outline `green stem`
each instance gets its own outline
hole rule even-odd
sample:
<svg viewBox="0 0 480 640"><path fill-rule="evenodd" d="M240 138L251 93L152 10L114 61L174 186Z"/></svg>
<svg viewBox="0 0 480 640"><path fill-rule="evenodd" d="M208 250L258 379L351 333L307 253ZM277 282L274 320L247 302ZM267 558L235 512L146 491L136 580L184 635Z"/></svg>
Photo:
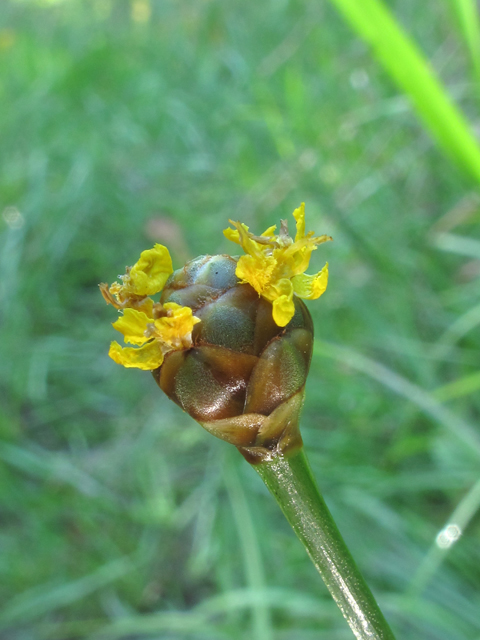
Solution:
<svg viewBox="0 0 480 640"><path fill-rule="evenodd" d="M305 548L357 639L362 640L396 640L375 599L355 563L317 487L303 449L287 457L279 455L272 460L253 465L276 500L293 529Z"/></svg>

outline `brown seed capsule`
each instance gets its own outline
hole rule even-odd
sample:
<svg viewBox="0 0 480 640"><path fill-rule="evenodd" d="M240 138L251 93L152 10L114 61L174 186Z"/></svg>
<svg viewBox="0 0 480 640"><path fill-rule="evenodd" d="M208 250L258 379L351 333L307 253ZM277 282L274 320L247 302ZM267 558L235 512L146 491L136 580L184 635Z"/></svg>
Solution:
<svg viewBox="0 0 480 640"><path fill-rule="evenodd" d="M295 314L285 327L278 326L272 318L272 304L259 295L249 284L241 284L235 273L238 260L227 255L198 257L170 275L161 296L161 303L173 302L190 308L201 321L193 327L192 348L167 352L162 365L153 371L156 381L165 393L212 434L235 445L249 462L253 463L302 447L298 423L313 346L313 327L310 315L301 299L294 297Z"/></svg>

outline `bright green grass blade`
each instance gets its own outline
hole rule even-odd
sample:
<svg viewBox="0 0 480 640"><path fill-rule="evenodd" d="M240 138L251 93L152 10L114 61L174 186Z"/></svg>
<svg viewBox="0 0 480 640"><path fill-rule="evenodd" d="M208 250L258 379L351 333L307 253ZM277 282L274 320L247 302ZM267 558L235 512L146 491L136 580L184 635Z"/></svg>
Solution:
<svg viewBox="0 0 480 640"><path fill-rule="evenodd" d="M474 373L463 377L436 389L433 395L439 400L443 402L466 396L480 391L480 372L476 372Z"/></svg>
<svg viewBox="0 0 480 640"><path fill-rule="evenodd" d="M420 51L380 0L332 0L356 32L371 46L376 57L399 87L409 96L419 116L443 150L476 180L480 180L480 149L466 120L453 103L426 60Z"/></svg>
<svg viewBox="0 0 480 640"><path fill-rule="evenodd" d="M476 75L480 78L480 20L476 0L451 0L451 3L457 15L461 31L467 46Z"/></svg>

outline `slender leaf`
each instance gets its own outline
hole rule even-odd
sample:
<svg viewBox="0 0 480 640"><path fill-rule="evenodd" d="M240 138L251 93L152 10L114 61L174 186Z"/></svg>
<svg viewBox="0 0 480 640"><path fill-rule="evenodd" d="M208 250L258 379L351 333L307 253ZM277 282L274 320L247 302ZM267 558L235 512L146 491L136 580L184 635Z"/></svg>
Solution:
<svg viewBox="0 0 480 640"><path fill-rule="evenodd" d="M462 397L480 391L480 372L475 372L475 373L468 375L440 387L435 390L434 395L437 399L443 402Z"/></svg>
<svg viewBox="0 0 480 640"><path fill-rule="evenodd" d="M476 75L480 78L480 22L477 4L474 0L451 0L451 3L457 15L461 31L468 49Z"/></svg>
<svg viewBox="0 0 480 640"><path fill-rule="evenodd" d="M476 180L480 180L480 148L465 118L452 101L423 54L380 0L364 0L360 3L355 0L332 0L353 28L371 47L375 56L401 90L409 96L419 116L436 141L448 155Z"/></svg>
<svg viewBox="0 0 480 640"><path fill-rule="evenodd" d="M346 364L364 373L399 395L404 397L417 406L424 414L429 416L442 425L456 438L462 441L470 448L480 454L480 439L473 425L456 415L441 404L432 394L399 375L383 365L351 349L316 339L314 349L314 357L325 356Z"/></svg>

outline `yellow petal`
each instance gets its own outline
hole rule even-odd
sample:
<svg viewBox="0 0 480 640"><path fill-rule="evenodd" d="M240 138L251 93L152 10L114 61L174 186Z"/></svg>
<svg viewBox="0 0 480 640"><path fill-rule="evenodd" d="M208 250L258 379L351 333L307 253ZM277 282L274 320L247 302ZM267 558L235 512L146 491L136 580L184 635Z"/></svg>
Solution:
<svg viewBox="0 0 480 640"><path fill-rule="evenodd" d="M293 301L293 286L290 280L286 278L282 278L267 289L265 297L272 302L272 312L273 318L276 324L281 327L286 326L293 316L295 312L295 309Z"/></svg>
<svg viewBox="0 0 480 640"><path fill-rule="evenodd" d="M296 295L302 298L311 300L319 298L326 290L328 282L328 262L319 273L313 275L303 274L295 276L292 279L293 288Z"/></svg>
<svg viewBox="0 0 480 640"><path fill-rule="evenodd" d="M257 240L263 237L274 238L275 225L273 225L264 232L259 237L249 232L249 227L242 223L229 220L230 223L235 226L235 229L228 228L223 231L226 238L236 243L241 245L246 254L251 255L257 255L265 251L268 244L268 242L257 242Z"/></svg>
<svg viewBox="0 0 480 640"><path fill-rule="evenodd" d="M115 282L110 286L109 291L111 294L116 296L121 292L123 285L122 285L117 282Z"/></svg>
<svg viewBox="0 0 480 640"><path fill-rule="evenodd" d="M305 236L305 203L301 203L300 207L299 207L292 213L296 221L296 233L295 242L304 238Z"/></svg>
<svg viewBox="0 0 480 640"><path fill-rule="evenodd" d="M138 368L144 370L153 370L159 367L163 362L164 356L160 344L155 340L139 348L135 348L129 347L123 348L116 342L112 342L109 351L109 355L116 363L128 368Z"/></svg>
<svg viewBox="0 0 480 640"><path fill-rule="evenodd" d="M144 296L155 294L162 290L169 276L173 271L172 261L168 249L162 245L156 244L153 249L147 250L142 252L139 259L130 271L126 285L135 295Z"/></svg>
<svg viewBox="0 0 480 640"><path fill-rule="evenodd" d="M167 311L173 311L173 312L186 308L181 305L177 303L171 302L169 302L164 305L163 304L163 309L165 309Z"/></svg>
<svg viewBox="0 0 480 640"><path fill-rule="evenodd" d="M281 259L284 263L288 264L291 271L291 276L295 276L305 272L308 267L312 252L317 249L317 245L329 241L333 239L329 236L325 235L318 237L313 237L313 232L310 232L301 239L296 241L284 250Z"/></svg>
<svg viewBox="0 0 480 640"><path fill-rule="evenodd" d="M230 221L235 226L239 233L240 243L242 247L246 254L253 256L261 256L266 249L265 245L257 242L253 239L255 237L249 231L247 226L243 223Z"/></svg>
<svg viewBox="0 0 480 640"><path fill-rule="evenodd" d="M276 258L289 267L290 277L298 275L305 272L309 265L312 251L316 249L315 243L311 241L312 240L306 237L294 243L289 247L283 250L282 258ZM276 252L274 250L274 256L276 256Z"/></svg>
<svg viewBox="0 0 480 640"><path fill-rule="evenodd" d="M257 253L259 254L242 256L238 261L235 274L244 283L248 283L261 295L269 282L271 277L277 263L273 256L268 256L262 253Z"/></svg>
<svg viewBox="0 0 480 640"><path fill-rule="evenodd" d="M224 230L223 229L223 233L226 238L238 244L240 244L240 237L239 232L235 229L228 228Z"/></svg>
<svg viewBox="0 0 480 640"><path fill-rule="evenodd" d="M147 324L155 322L143 312L129 308L125 308L123 315L112 325L115 329L124 335L125 342L138 345L142 345L149 339L145 336L145 332L147 329Z"/></svg>
<svg viewBox="0 0 480 640"><path fill-rule="evenodd" d="M192 329L194 324L198 324L201 320L195 316L193 316L193 312L191 308L183 306L173 302L170 302L163 305L164 309L171 313L171 316L184 318L187 317Z"/></svg>
<svg viewBox="0 0 480 640"><path fill-rule="evenodd" d="M164 344L173 349L179 349L185 347L191 346L191 335L194 325L201 321L199 318L194 317L191 308L181 306L175 303L166 303L163 308L170 314L155 320L155 334Z"/></svg>
<svg viewBox="0 0 480 640"><path fill-rule="evenodd" d="M272 304L273 309L272 312L273 318L275 322L278 326L283 327L287 325L290 321L295 313L295 309L293 299L285 295L281 295Z"/></svg>
<svg viewBox="0 0 480 640"><path fill-rule="evenodd" d="M262 237L272 237L275 235L274 233L276 229L276 225L273 225L270 227L261 234Z"/></svg>
<svg viewBox="0 0 480 640"><path fill-rule="evenodd" d="M154 303L152 299L147 297L135 302L135 306L131 307L143 312L151 319L153 315L153 309Z"/></svg>
<svg viewBox="0 0 480 640"><path fill-rule="evenodd" d="M247 248L253 242L250 238L249 227L243 223L230 220L228 221L236 228L234 229L227 228L223 233L228 239L238 244L240 244L246 253L251 253ZM252 244L256 246L256 242Z"/></svg>

